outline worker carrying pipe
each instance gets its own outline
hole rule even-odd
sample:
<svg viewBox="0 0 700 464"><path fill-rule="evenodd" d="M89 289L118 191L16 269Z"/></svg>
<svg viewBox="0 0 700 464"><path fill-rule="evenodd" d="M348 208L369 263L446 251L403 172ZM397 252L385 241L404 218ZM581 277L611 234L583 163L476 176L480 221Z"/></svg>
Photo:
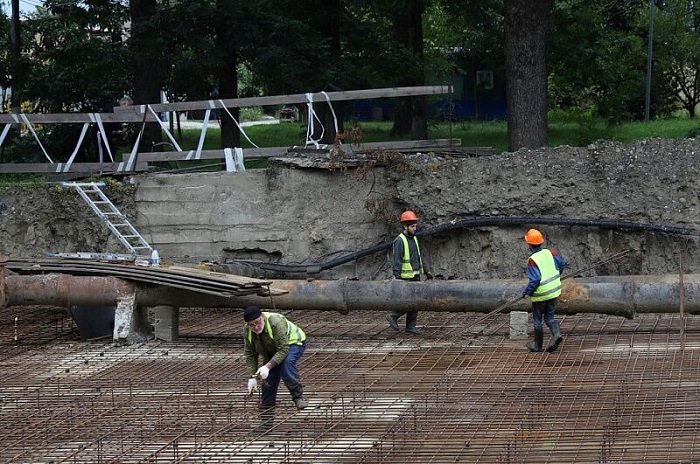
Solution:
<svg viewBox="0 0 700 464"><path fill-rule="evenodd" d="M547 352L555 352L562 340L559 323L555 320L555 315L558 299L562 292L561 273L566 265L564 258L557 252L544 247L543 244L545 240L543 235L538 229L529 229L526 233L524 239L528 245L531 253L527 263L527 276L529 281L523 292L523 296L529 296L532 304L534 340L526 345L531 352L541 352L543 343L543 319L551 333L551 339L546 349Z"/></svg>
<svg viewBox="0 0 700 464"><path fill-rule="evenodd" d="M400 216L399 221L403 230L395 239L393 243L393 263L392 270L394 279L420 282L422 273L429 279L433 279L433 274L428 270L428 266L421 252L416 232L418 225L418 218L414 211L406 210ZM405 332L416 335L421 335L416 326L418 313L417 309L406 311L389 311L385 316L391 328L395 331L399 331L398 318L406 314Z"/></svg>

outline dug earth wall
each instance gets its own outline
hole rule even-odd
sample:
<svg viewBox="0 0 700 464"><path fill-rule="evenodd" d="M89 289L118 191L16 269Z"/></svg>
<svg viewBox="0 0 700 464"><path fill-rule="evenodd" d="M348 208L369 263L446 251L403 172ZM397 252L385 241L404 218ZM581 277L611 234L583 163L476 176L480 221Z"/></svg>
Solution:
<svg viewBox="0 0 700 464"><path fill-rule="evenodd" d="M529 226L543 230L548 246L562 252L572 269L582 268L623 250L633 250L625 258L589 271L587 275L678 274L682 258L684 273L700 273L700 197L700 142L695 139L673 140L651 139L628 144L601 141L586 147L559 147L475 157L438 156L432 153L412 155L380 165L366 164L360 168L306 169L281 166L235 173L149 174L133 177L133 187L111 181L103 190L167 263L194 264L204 261L223 263L233 272L259 277L292 277L382 279L391 277L390 242L399 231L397 217L403 209L412 209L420 216L419 230L436 232L422 236L421 246L435 275L447 279L523 278L528 251L522 237ZM58 252L127 252L75 192L56 185L1 187L0 200L6 206L0 215L0 254L11 257L39 257ZM469 221L497 218L502 222L486 225L469 225ZM298 269L296 275L268 268L272 264ZM330 265L350 256L357 256L339 265Z"/></svg>

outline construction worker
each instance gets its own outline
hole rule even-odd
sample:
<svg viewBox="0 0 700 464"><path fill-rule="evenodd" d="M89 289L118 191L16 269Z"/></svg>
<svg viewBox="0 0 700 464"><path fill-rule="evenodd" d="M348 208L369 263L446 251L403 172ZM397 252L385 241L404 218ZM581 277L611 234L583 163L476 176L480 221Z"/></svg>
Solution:
<svg viewBox="0 0 700 464"><path fill-rule="evenodd" d="M246 366L251 376L248 382L248 393L253 394L260 386L262 392L260 404L260 409L270 409L275 406L278 387L281 379L289 390L293 401L297 409L303 409L309 406L303 396L303 389L297 367L297 362L304 352L306 347L306 336L303 330L288 320L281 314L270 312L262 312L258 306L249 306L244 311L244 353L246 360ZM259 367L258 362L261 356L263 364Z"/></svg>
<svg viewBox="0 0 700 464"><path fill-rule="evenodd" d="M417 229L418 217L413 211L407 210L402 213L399 220L403 230L395 239L393 243L393 265L392 269L394 279L399 279L407 281L420 281L421 272L425 274L428 279L432 279L433 275L427 268L427 264L421 253L417 238L415 234ZM411 334L420 335L416 327L418 311L393 311L386 314L386 318L391 328L399 331L398 318L406 313L406 332Z"/></svg>
<svg viewBox="0 0 700 464"><path fill-rule="evenodd" d="M558 298L561 293L561 284L560 275L566 264L564 258L555 251L543 247L544 237L538 229L529 229L524 238L530 249L531 253L527 265L527 274L529 281L523 292L523 296L530 296L532 304L534 333L534 341L526 345L531 352L541 352L543 341L543 320L551 332L552 337L546 349L547 352L555 352L562 341L559 324L555 319L555 314Z"/></svg>

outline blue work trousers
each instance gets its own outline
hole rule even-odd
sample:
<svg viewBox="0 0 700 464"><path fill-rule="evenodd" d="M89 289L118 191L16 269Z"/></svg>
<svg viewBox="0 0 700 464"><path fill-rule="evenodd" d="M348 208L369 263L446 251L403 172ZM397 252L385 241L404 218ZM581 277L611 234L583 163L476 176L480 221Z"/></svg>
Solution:
<svg viewBox="0 0 700 464"><path fill-rule="evenodd" d="M554 298L549 300L534 302L532 303L533 315L533 326L535 331L543 331L543 321L550 329L555 322L555 314L558 298Z"/></svg>
<svg viewBox="0 0 700 464"><path fill-rule="evenodd" d="M289 346L289 351L287 356L281 364L270 370L268 378L262 382L262 390L261 407L273 407L276 403L276 398L280 380L283 381L294 397L294 390L299 389L301 381L297 367L297 362L304 352L306 347L306 341L301 345L293 344Z"/></svg>

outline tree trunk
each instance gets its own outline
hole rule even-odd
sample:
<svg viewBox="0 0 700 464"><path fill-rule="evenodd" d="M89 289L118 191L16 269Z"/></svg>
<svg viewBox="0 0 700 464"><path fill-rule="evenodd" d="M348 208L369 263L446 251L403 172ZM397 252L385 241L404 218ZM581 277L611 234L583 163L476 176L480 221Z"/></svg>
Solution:
<svg viewBox="0 0 700 464"><path fill-rule="evenodd" d="M341 57L340 22L340 17L342 9L340 0L321 0L318 5L319 11L325 12L320 18L318 26L323 36L328 42L330 46L330 57ZM344 128L343 120L341 110L342 105L336 102L331 102L338 119L337 118L338 131L336 131L332 112L327 102L324 101L314 102L314 110L321 121L323 125L323 136L320 142L324 144L333 144L336 138L337 132L343 132ZM324 87L325 91L344 90L331 87L332 82L324 82ZM318 127L318 121L314 121L313 132L316 139L316 134L320 135L320 127Z"/></svg>
<svg viewBox="0 0 700 464"><path fill-rule="evenodd" d="M17 114L21 112L20 107L21 103L20 82L22 82L21 61L21 23L19 13L19 0L11 0L11 6L12 10L11 14L10 29L10 46L12 81L12 91L10 99L11 112Z"/></svg>
<svg viewBox="0 0 700 464"><path fill-rule="evenodd" d="M425 8L425 0L406 0L404 6L396 8L396 13L393 18L393 34L395 42L413 57L407 64L409 68L402 71L398 86L419 86L425 84L425 80L423 60L423 38L422 19ZM391 135L398 135L411 134L412 140L427 139L427 120L425 112L426 100L424 96L406 97L397 100L394 116L394 123L391 131Z"/></svg>
<svg viewBox="0 0 700 464"><path fill-rule="evenodd" d="M514 151L522 147L537 148L547 145L547 88L546 45L550 27L553 0L504 0L504 46L506 61L508 116L508 128L509 150Z"/></svg>
<svg viewBox="0 0 700 464"><path fill-rule="evenodd" d="M153 24L153 20L156 12L157 0L130 0L130 9L132 25L131 30L131 52L134 74L134 92L133 99L135 104L145 104L160 103L160 92L164 75L162 71L162 61L157 38L159 32ZM141 150L151 151L155 145L162 141L161 126L157 123L147 123L140 144Z"/></svg>
<svg viewBox="0 0 700 464"><path fill-rule="evenodd" d="M343 117L345 106L344 102L337 102L333 103L333 112L326 101L313 102L313 109L320 121L313 119L312 124L313 131L311 137L315 140L320 138L319 143L324 144L334 144L338 133L344 132ZM336 123L339 129L336 132ZM335 119L333 113L335 111Z"/></svg>
<svg viewBox="0 0 700 464"><path fill-rule="evenodd" d="M219 99L238 98L238 79L237 70L238 58L236 38L232 36L231 32L234 25L227 19L232 17L230 12L238 6L236 0L217 0L216 44L220 61L217 68ZM226 111L222 109L219 113L219 119L221 130L221 139L222 147L226 148L241 147L241 135L238 128ZM230 108L229 112L240 124L240 108Z"/></svg>

